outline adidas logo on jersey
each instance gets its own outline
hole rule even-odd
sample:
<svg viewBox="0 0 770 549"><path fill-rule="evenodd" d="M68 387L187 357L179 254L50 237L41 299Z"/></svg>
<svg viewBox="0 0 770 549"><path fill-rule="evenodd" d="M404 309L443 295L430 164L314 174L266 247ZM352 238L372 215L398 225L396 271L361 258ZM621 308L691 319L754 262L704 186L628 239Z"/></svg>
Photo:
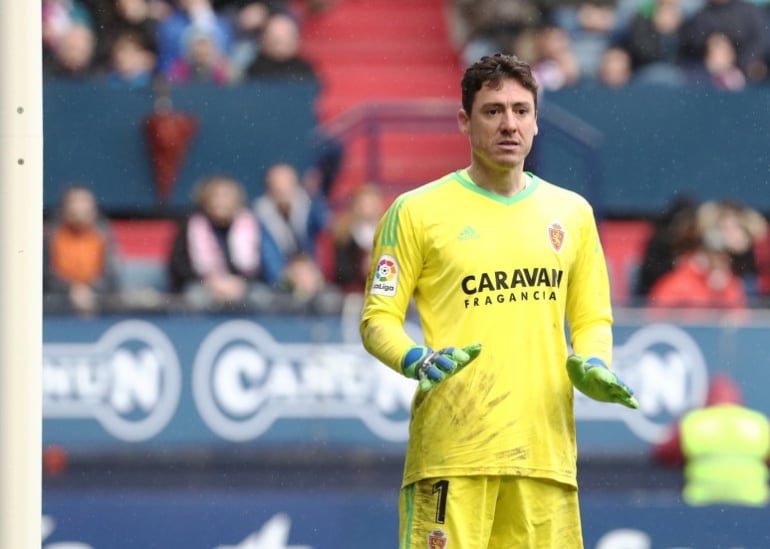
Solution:
<svg viewBox="0 0 770 549"><path fill-rule="evenodd" d="M459 240L466 240L477 239L481 236L473 229L471 225L465 227L458 237Z"/></svg>

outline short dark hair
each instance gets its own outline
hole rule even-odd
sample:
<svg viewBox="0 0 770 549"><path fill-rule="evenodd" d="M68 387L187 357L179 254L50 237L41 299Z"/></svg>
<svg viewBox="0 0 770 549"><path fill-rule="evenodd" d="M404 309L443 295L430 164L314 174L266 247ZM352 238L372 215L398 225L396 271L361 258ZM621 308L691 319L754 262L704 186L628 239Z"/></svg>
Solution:
<svg viewBox="0 0 770 549"><path fill-rule="evenodd" d="M535 111L537 110L538 96L538 84L532 73L530 65L514 55L498 53L485 56L466 69L461 82L462 98L462 107L470 117L472 107L476 94L486 82L497 83L504 79L509 78L515 79L526 89L533 93Z"/></svg>

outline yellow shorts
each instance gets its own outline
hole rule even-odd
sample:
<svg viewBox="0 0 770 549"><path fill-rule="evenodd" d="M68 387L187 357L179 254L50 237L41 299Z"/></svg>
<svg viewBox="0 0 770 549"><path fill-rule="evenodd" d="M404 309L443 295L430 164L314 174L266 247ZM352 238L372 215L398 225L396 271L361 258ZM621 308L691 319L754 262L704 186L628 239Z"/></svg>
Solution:
<svg viewBox="0 0 770 549"><path fill-rule="evenodd" d="M577 488L545 479L509 476L473 476L424 479L401 489L399 504L399 524L400 549L582 549L583 545Z"/></svg>

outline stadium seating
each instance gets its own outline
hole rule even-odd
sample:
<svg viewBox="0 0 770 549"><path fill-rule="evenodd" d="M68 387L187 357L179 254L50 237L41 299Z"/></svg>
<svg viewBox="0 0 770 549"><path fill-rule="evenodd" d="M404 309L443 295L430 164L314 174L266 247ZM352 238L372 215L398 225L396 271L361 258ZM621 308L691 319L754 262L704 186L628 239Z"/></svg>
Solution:
<svg viewBox="0 0 770 549"><path fill-rule="evenodd" d="M154 219L150 220L113 220L111 224L118 252L122 262L120 273L120 279L121 287L127 291L150 289L162 292L167 290L167 276L166 267L173 239L176 233L176 223L168 219Z"/></svg>
<svg viewBox="0 0 770 549"><path fill-rule="evenodd" d="M633 290L639 267L643 258L645 246L652 233L652 223L640 220L618 221L613 220L600 222L600 235L606 257L611 284L612 301L615 306L626 306L631 304Z"/></svg>
<svg viewBox="0 0 770 549"><path fill-rule="evenodd" d="M406 100L435 99L456 99L461 70L457 54L450 44L446 24L444 0L350 0L333 4L332 8L307 18L302 29L303 55L314 63L322 80L322 87L317 104L318 117L322 123L367 103ZM389 132L377 144L387 172L382 175L389 181L377 181L397 185L403 180L429 180L457 167L458 154L465 160L467 153L466 141L456 132L449 134L420 134L416 140L414 132ZM347 143L345 161L332 198L349 194L349 190L368 178L365 167L369 148L362 136Z"/></svg>

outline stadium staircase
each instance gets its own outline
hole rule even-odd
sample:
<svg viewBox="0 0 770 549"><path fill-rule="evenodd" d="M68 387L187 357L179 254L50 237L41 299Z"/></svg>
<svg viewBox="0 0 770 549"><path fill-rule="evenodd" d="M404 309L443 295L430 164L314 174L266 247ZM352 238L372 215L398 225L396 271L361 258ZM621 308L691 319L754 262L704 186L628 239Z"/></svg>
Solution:
<svg viewBox="0 0 770 549"><path fill-rule="evenodd" d="M342 167L331 196L333 203L343 201L355 187L365 181L375 179L392 195L421 182L427 182L467 162L467 141L458 132L454 118L459 102L460 63L449 37L444 0L338 0L325 10L303 16L302 29L303 55L316 65L323 86L317 104L318 117L325 129L345 141L345 154Z"/></svg>

